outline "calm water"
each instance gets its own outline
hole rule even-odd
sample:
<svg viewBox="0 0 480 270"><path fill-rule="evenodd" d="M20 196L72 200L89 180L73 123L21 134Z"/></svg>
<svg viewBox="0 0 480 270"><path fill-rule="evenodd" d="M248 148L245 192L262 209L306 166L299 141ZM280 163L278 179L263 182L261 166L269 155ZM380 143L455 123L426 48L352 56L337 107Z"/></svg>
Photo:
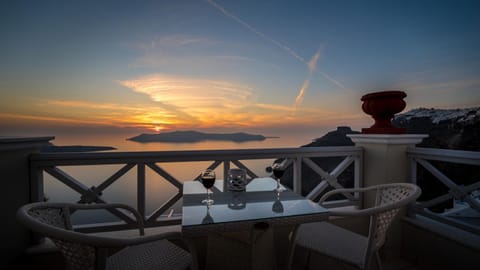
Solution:
<svg viewBox="0 0 480 270"><path fill-rule="evenodd" d="M267 148L296 147L312 142L311 140L322 135L320 132L317 134L300 134L279 136L279 138L273 138L260 141L253 141L240 143L224 141L207 141L195 143L163 143L159 142L151 143L140 143L127 140L127 138L132 137L139 134L111 135L57 135L52 142L57 145L84 145L107 146L117 147L117 151L159 151L182 150L196 150L229 149L244 149Z"/></svg>
<svg viewBox="0 0 480 270"><path fill-rule="evenodd" d="M116 152L121 151L160 151L183 150L242 149L269 148L297 147L311 142L312 138L319 137L308 135L282 136L278 138L267 139L263 141L256 141L240 143L216 141L209 141L194 143L148 143L144 144L126 140L130 136L126 135L106 136L57 136L52 142L57 145L84 145L111 146L117 148ZM103 192L102 198L108 202L116 202L125 203L135 206L137 202L136 173L136 166L125 175L120 178ZM147 212L152 212L177 193L177 189L157 174L147 167L146 173L147 199ZM65 166L59 167L88 187L97 186L121 168L125 164L117 165L77 166ZM184 162L182 163L163 163L157 164L180 181L186 181L194 179L201 170L209 166L212 162ZM65 201L74 202L80 200L80 195L44 172L45 184L45 194L50 201ZM269 160L241 161L260 176L266 176L265 168L273 162ZM172 207L176 214L181 210L180 202ZM217 177L223 174L221 166L217 171Z"/></svg>

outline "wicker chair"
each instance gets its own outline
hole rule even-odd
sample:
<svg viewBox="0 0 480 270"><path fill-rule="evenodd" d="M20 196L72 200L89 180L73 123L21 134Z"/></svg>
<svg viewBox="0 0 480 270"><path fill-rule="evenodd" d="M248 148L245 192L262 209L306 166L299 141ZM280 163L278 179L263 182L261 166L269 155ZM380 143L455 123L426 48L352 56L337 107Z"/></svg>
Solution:
<svg viewBox="0 0 480 270"><path fill-rule="evenodd" d="M83 204L51 203L40 202L25 205L17 211L17 219L28 228L39 234L50 238L60 250L66 260L67 269L77 270L112 269L118 270L127 269L188 269L192 263L192 258L188 252L166 239L181 239L181 232L173 232L144 236L143 219L135 209L123 204L97 204L87 205ZM94 210L107 209L132 213L138 225L140 236L131 238L118 238L82 233L73 230L70 215L72 211L81 210Z"/></svg>
<svg viewBox="0 0 480 270"><path fill-rule="evenodd" d="M374 255L379 269L382 269L378 251L385 242L387 229L402 207L415 200L420 196L421 191L419 187L413 184L403 183L397 183L393 184L386 184L354 189L339 189L328 192L321 197L319 203L323 203L327 198L335 194L361 192L359 193L371 192L375 192L375 205L369 208L349 210L331 210L329 215L336 216L369 216L370 220L368 236L361 235L327 222L309 223L300 225L296 232L290 256L290 262L293 258L293 253L295 250L295 246L303 247L309 251L314 251L331 258L342 261L353 267L361 269L370 269L371 262Z"/></svg>

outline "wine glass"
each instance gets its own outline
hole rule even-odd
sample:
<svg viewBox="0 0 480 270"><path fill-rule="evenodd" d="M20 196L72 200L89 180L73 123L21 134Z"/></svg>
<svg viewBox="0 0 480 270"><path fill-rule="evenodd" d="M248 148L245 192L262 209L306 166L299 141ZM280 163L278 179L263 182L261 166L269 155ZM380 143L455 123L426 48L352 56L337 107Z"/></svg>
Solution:
<svg viewBox="0 0 480 270"><path fill-rule="evenodd" d="M276 199L272 206L272 211L276 213L283 213L284 210L283 205L280 200L280 194L278 191L277 194Z"/></svg>
<svg viewBox="0 0 480 270"><path fill-rule="evenodd" d="M211 215L210 214L210 207L211 206L207 205L207 210L206 215L202 220L202 224L210 224L214 223L214 221Z"/></svg>
<svg viewBox="0 0 480 270"><path fill-rule="evenodd" d="M207 197L206 199L202 201L202 203L206 203L208 207L214 203L214 200L210 198L210 190L213 186L215 182L216 176L214 171L209 169L207 169L201 173L201 181L203 185L206 189Z"/></svg>
<svg viewBox="0 0 480 270"><path fill-rule="evenodd" d="M281 187L280 180L283 175L285 170L283 166L282 165L278 163L274 163L272 166L272 170L275 177L277 181L277 186L275 190L278 193L283 191L283 189Z"/></svg>

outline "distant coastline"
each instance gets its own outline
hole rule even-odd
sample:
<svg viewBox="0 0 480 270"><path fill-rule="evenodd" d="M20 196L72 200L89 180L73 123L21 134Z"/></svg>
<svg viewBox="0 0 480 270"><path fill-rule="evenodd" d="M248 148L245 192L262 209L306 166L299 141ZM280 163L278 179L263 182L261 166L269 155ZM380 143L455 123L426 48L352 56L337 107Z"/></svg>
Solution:
<svg viewBox="0 0 480 270"><path fill-rule="evenodd" d="M148 134L144 133L134 137L128 138L126 139L133 141L143 143L157 142L180 143L192 143L204 141L230 141L237 142L258 141L262 141L268 138L279 138L277 137L267 137L262 135L254 134L250 134L241 132L237 133L206 133L195 131L175 131L173 132L169 132L153 134Z"/></svg>
<svg viewBox="0 0 480 270"><path fill-rule="evenodd" d="M63 152L61 153L68 152L90 152L105 151L116 150L116 148L108 146L92 146L74 145L62 146L50 145L41 149L41 152L48 153L56 153Z"/></svg>

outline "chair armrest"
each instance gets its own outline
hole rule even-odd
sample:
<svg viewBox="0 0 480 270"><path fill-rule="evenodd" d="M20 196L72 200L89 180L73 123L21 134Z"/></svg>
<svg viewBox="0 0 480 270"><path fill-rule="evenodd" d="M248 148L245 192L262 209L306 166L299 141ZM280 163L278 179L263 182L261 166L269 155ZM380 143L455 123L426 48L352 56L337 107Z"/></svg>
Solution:
<svg viewBox="0 0 480 270"><path fill-rule="evenodd" d="M94 210L103 209L108 210L119 209L123 209L128 211L132 214L134 215L140 234L140 235L144 235L144 225L143 218L137 210L130 206L125 204L117 203L110 203L88 204L64 204L66 203L62 204L65 205L71 209L86 210Z"/></svg>
<svg viewBox="0 0 480 270"><path fill-rule="evenodd" d="M345 188L341 189L338 189L332 190L326 193L319 199L318 203L321 204L327 199L333 195L340 194L350 193L359 192L364 192L368 190L370 190L373 188Z"/></svg>
<svg viewBox="0 0 480 270"><path fill-rule="evenodd" d="M52 203L39 202L25 205L18 209L17 214L17 220L28 228L50 238L80 243L102 247L118 247L130 245L134 245L162 239L182 239L182 235L179 231L161 233L153 235L144 236L143 219L139 213L133 208L127 205L115 203L109 204L88 204ZM63 209L64 211L77 210L112 209L125 209L133 214L141 230L141 236L125 238L119 237L104 236L96 234L90 234L82 233L54 226L38 220L32 217L28 212L33 209L44 209L42 208Z"/></svg>
<svg viewBox="0 0 480 270"><path fill-rule="evenodd" d="M367 187L359 188L351 188L339 189L333 190L324 194L320 199L318 204L322 204L326 199L335 194L340 194L358 192L365 192L373 190L379 191L383 188L394 187L399 187L401 186L410 188L412 191L411 195L398 201L393 202L382 205L369 208L365 209L345 210L330 210L330 215L335 216L354 216L369 215L405 206L413 200L417 199L420 195L421 191L419 187L415 185L408 183L393 183L389 184L384 184Z"/></svg>

